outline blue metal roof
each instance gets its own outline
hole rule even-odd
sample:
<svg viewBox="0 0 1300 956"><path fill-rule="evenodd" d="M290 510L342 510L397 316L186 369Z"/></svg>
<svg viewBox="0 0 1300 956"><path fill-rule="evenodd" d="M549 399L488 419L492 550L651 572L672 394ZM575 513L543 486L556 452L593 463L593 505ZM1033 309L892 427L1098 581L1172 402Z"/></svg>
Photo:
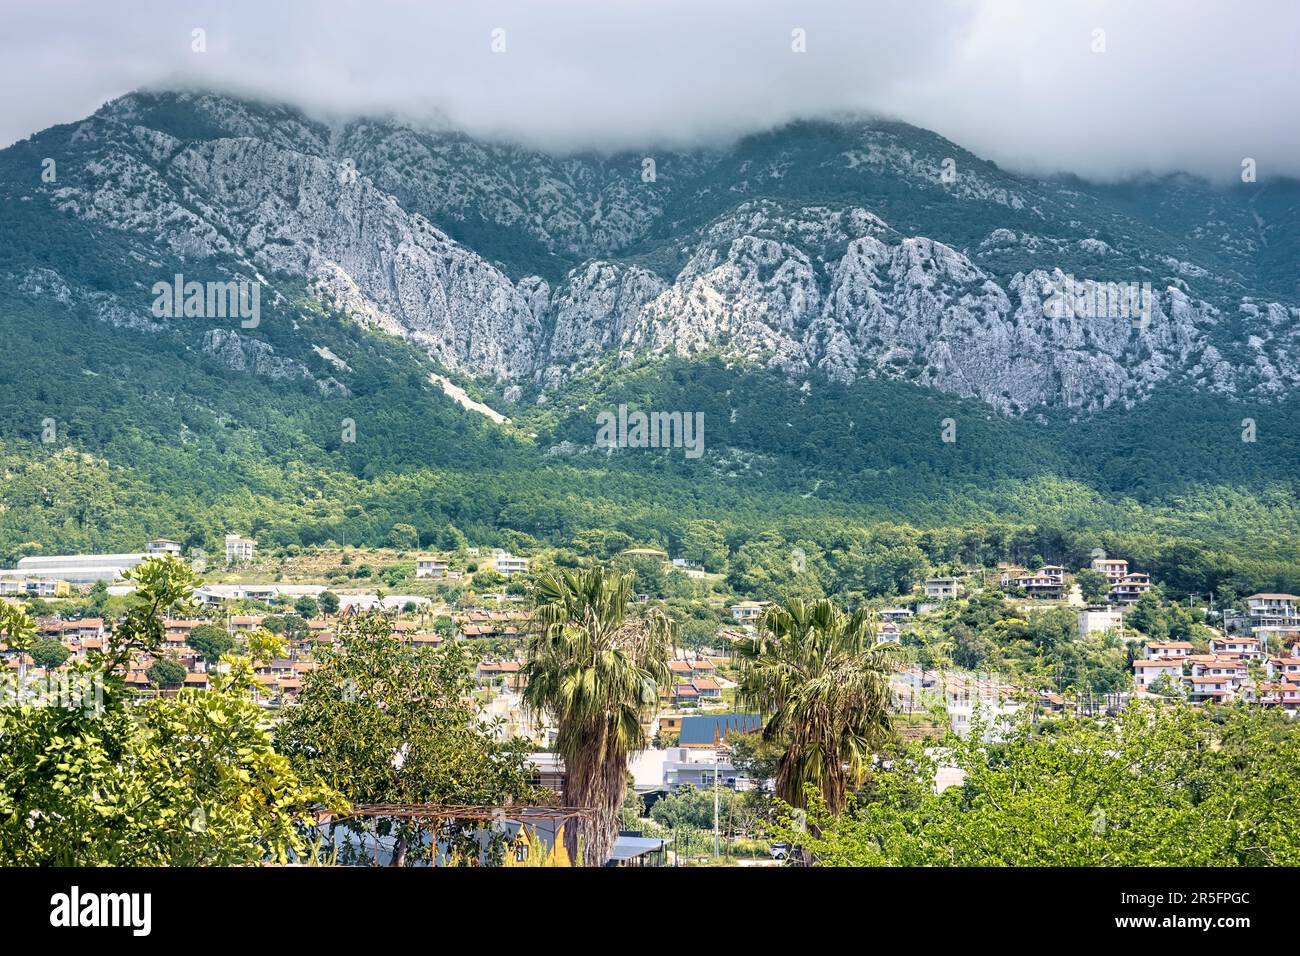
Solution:
<svg viewBox="0 0 1300 956"><path fill-rule="evenodd" d="M747 733L760 730L762 726L761 714L719 714L715 715L684 716L682 720L679 742L682 745L699 744L710 745L732 733Z"/></svg>

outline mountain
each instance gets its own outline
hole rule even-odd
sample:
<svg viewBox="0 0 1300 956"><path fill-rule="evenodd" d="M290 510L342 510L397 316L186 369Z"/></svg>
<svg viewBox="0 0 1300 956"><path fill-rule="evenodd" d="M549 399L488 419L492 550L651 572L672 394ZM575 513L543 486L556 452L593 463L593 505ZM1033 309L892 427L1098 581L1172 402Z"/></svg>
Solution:
<svg viewBox="0 0 1300 956"><path fill-rule="evenodd" d="M841 382L882 377L911 382L1017 413L1053 404L1089 410L1139 401L1169 383L1252 400L1275 400L1300 384L1300 285L1290 264L1300 252L1299 188L1292 181L1219 189L1182 177L1118 188L1013 176L931 133L896 123L861 121L802 123L745 138L727 150L563 157L477 141L461 133L367 119L330 127L291 110L205 94L135 94L113 101L84 122L49 130L5 152L5 201L28 205L37 230L52 216L100 229L138 268L107 289L98 277L38 266L8 270L11 284L39 295L65 288L116 323L147 323L148 290L170 259L206 273L288 278L330 307L418 345L448 369L500 385L506 400L538 400L601 356L720 355L802 376L816 369ZM1052 315L1043 302L1068 279L1151 285L1149 316L1138 328L1128 315ZM209 348L237 363L250 347L237 331ZM34 176L45 156L59 157L56 183Z"/></svg>
<svg viewBox="0 0 1300 956"><path fill-rule="evenodd" d="M1285 583L1300 566L1294 463L1300 450L1299 186L1289 180L1221 187L1180 175L1104 185L1012 175L932 133L898 123L856 118L795 123L716 149L560 156L382 118L328 125L291 109L209 93L131 93L80 122L49 129L0 152L0 460L7 482L0 513L0 559L38 549L133 548L143 534L189 534L197 544L224 528L251 530L269 544L382 543L394 522L415 524L427 540L567 540L589 528L617 528L635 540L677 544L688 522L718 519L736 548L766 533L849 554L879 522L959 529L997 524L1029 554L1098 544L1186 568L1188 548L1266 538L1247 558L1214 552L1221 574ZM615 455L595 448L595 411L619 404L703 412L708 452L696 462L670 451ZM261 292L257 318L159 313L157 284L247 282ZM1151 285L1144 318L1044 308L1069 279ZM1241 441L1247 418L1261 440ZM957 441L939 439L952 420Z"/></svg>

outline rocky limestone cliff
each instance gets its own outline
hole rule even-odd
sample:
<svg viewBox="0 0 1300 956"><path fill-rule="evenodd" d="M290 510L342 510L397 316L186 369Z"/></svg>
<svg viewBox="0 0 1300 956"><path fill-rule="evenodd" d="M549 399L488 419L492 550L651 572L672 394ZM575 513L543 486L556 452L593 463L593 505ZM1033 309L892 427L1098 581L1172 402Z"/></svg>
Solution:
<svg viewBox="0 0 1300 956"><path fill-rule="evenodd" d="M743 162L717 153L659 154L663 177L645 183L633 157L551 157L521 148L479 143L461 134L364 120L333 129L281 108L254 106L217 95L125 96L63 135L78 157L56 184L22 187L56 212L135 237L144 287L161 278L149 270L150 250L164 249L202 271L218 260L260 276L295 276L322 301L425 349L449 369L511 386L555 387L603 358L714 353L803 375L815 369L846 382L862 376L895 378L980 400L1014 414L1050 403L1085 409L1138 401L1165 382L1183 381L1220 394L1269 398L1300 387L1300 309L1253 294L1239 274L1213 270L1181 257L1182 246L1154 248L1145 224L1125 220L1091 194L1009 176L924 132L894 125L845 128L809 169L783 159L806 145L797 137L777 151L764 139ZM1070 277L1152 284L1149 320L1050 314L1044 299ZM1010 219L963 244L947 245L943 235L918 235L879 214L865 186L901 190L880 202L915 219L934 207L936 222L969 235L959 211ZM217 329L201 345L231 366L274 375L308 375L255 338ZM556 277L511 273L498 260L503 236L516 236L546 251L539 264L581 260ZM815 173L842 188L869 174L853 201L798 203L792 181ZM144 305L100 297L99 316L117 324L149 327ZM458 227L472 220L492 226L490 249L472 249L436 223ZM27 291L47 289L56 300L91 296L29 271ZM957 179L943 180L944 150L960 156ZM1107 225L1093 230L1074 217L1092 214Z"/></svg>

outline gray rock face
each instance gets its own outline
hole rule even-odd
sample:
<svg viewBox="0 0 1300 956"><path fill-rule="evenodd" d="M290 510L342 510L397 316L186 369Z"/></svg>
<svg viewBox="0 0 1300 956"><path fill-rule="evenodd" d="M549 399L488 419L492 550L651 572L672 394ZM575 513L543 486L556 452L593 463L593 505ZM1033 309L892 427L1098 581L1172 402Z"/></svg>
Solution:
<svg viewBox="0 0 1300 956"><path fill-rule="evenodd" d="M214 328L203 333L201 349L233 370L261 376L275 380L293 380L298 379L312 381L322 394L348 395L348 388L331 376L318 381L302 363L277 355L270 344L228 329Z"/></svg>
<svg viewBox="0 0 1300 956"><path fill-rule="evenodd" d="M539 378L548 385L560 382L576 369L618 350L639 326L644 308L667 289L667 284L655 274L643 268L602 261L592 261L582 268L571 272L551 302L548 312L551 330L545 353L546 366L539 371Z"/></svg>
<svg viewBox="0 0 1300 956"><path fill-rule="evenodd" d="M902 191L941 197L945 217L955 208L1017 217L1018 229L996 227L962 247L892 226L870 209L870 196L836 206L753 197L760 187L788 189L802 168L783 153L738 165L735 182L716 181L722 159L702 152L659 155L660 176L646 181L636 158L550 157L520 148L480 143L458 133L365 121L334 129L284 110L207 95L184 95L166 101L214 133L182 140L154 115L148 97L125 96L77 127L71 138L86 155L82 167L42 193L57 211L161 245L201 271L217 259L259 275L298 277L317 298L380 330L407 338L453 370L510 385L556 386L607 356L716 354L801 375L817 369L841 381L879 377L912 381L1017 413L1048 403L1088 409L1138 401L1164 383L1182 381L1221 394L1274 398L1300 386L1300 311L1292 304L1263 301L1240 282L1130 237L1102 239L1070 216L1088 216L1096 201L1073 191L1015 179L962 153L962 173L948 182L937 136L913 141L896 126L856 132L817 161L822 174L892 177ZM1137 326L1128 315L1053 313L1043 303L1083 266L1089 279L1151 282L1150 315ZM207 332L201 347L232 367L274 377L311 377L306 368L256 339L221 329ZM581 263L562 274L510 276L497 260L502 234ZM490 252L457 241L428 217L458 225L478 218L496 230ZM108 321L145 328L152 319L115 300L96 305ZM64 302L88 296L34 270L25 281ZM1026 231L1025 225L1063 219L1073 233ZM156 281L142 253L142 284Z"/></svg>

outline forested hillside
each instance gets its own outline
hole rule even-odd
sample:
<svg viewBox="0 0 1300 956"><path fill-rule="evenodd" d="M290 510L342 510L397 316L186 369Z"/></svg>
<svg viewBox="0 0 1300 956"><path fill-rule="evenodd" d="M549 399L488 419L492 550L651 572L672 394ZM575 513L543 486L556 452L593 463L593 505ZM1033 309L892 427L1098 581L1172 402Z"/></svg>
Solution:
<svg viewBox="0 0 1300 956"><path fill-rule="evenodd" d="M226 531L250 533L265 547L386 543L394 524L413 524L426 544L565 545L594 530L676 550L701 520L759 570L800 549L842 590L889 579L889 561L1083 560L1095 546L1123 554L1179 588L1300 589L1300 514L1295 495L1300 432L1294 271L1284 266L1298 241L1294 182L1223 189L1181 176L1109 186L1015 176L928 131L881 121L793 123L720 149L656 153L655 176L642 178L642 156L549 155L379 120L331 126L290 109L207 94L131 94L77 124L51 128L0 153L0 458L0 564L36 552L132 550L154 534L210 546ZM1158 308L1150 323L1045 316L1036 283L1065 272L1154 283ZM257 323L153 315L151 286L178 273L209 281L256 279L262 296ZM597 415L620 406L703 415L703 450L596 447ZM512 420L499 424L450 400L432 376L445 376Z"/></svg>

